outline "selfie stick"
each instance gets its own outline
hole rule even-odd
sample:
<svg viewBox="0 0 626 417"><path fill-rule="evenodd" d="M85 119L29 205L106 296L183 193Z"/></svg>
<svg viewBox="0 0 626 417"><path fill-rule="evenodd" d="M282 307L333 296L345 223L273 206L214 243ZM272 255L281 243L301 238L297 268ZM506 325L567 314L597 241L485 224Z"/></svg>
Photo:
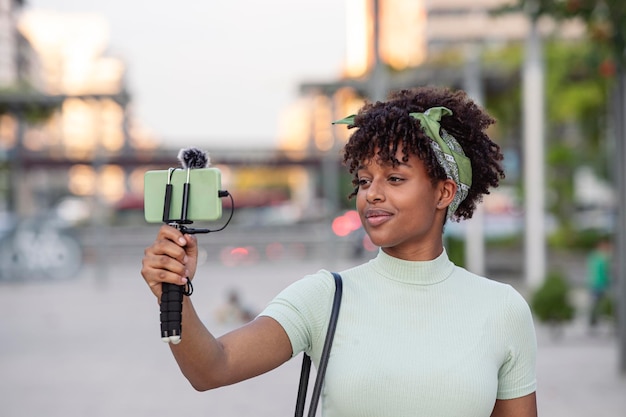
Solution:
<svg viewBox="0 0 626 417"><path fill-rule="evenodd" d="M165 190L163 217L163 222L178 229L184 234L207 233L212 231L208 229L195 229L185 226L192 223L188 218L188 213L190 190L190 170L194 169L205 168L209 165L209 159L206 153L196 148L180 149L178 157L183 169L186 169L186 180L183 186L182 205L179 219L170 219L170 210L173 184L171 182L172 174L177 168L169 168L168 173L168 179ZM179 285L167 283L162 283L162 291L160 307L161 337L164 342L178 344L181 340L182 325L181 324L183 295L189 296L194 291L190 280L186 285ZM223 196L224 191L220 191L219 197Z"/></svg>

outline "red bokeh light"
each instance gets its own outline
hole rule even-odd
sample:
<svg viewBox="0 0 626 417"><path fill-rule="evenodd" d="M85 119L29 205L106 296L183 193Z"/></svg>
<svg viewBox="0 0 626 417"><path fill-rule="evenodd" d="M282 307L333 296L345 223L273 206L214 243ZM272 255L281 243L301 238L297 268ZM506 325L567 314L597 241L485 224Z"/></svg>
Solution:
<svg viewBox="0 0 626 417"><path fill-rule="evenodd" d="M343 237L348 235L352 232L359 229L361 225L360 219L358 214L355 210L351 210L342 215L335 218L332 223L332 229L334 233L338 236Z"/></svg>

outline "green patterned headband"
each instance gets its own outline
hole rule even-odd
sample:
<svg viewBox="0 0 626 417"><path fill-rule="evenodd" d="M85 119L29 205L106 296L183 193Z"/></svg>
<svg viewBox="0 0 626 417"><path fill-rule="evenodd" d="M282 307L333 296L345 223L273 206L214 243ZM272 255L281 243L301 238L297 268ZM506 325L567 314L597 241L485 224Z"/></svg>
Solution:
<svg viewBox="0 0 626 417"><path fill-rule="evenodd" d="M472 180L472 172L470 159L465 155L457 140L440 126L440 121L443 116L452 115L452 111L445 107L434 107L426 110L424 113L410 113L410 116L418 120L425 134L432 140L431 145L435 153L437 160L444 170L448 178L454 180L457 185L457 191L453 200L448 209L448 218L452 218L460 203L467 197ZM356 115L352 115L332 123L354 125L354 120Z"/></svg>

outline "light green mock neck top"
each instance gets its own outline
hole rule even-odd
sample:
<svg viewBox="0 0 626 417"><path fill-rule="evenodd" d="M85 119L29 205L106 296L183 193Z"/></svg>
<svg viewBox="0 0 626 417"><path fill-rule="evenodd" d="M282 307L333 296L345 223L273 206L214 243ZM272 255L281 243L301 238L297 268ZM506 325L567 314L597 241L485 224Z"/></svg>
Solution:
<svg viewBox="0 0 626 417"><path fill-rule="evenodd" d="M424 285L429 285L436 284L445 280L451 276L455 266L448 258L445 249L440 256L430 261L409 261L398 259L386 254L383 250L379 250L378 256L370 261L371 267L381 276L392 280L409 284Z"/></svg>
<svg viewBox="0 0 626 417"><path fill-rule="evenodd" d="M444 252L432 261L417 262L400 260L387 255L381 250L374 260L341 273L344 283L342 303L322 395L323 417L489 417L496 399L509 399L524 396L535 391L535 367L536 343L531 313L525 300L510 286L480 277L454 265ZM282 326L291 340L294 356L304 351L310 354L314 363L318 364L328 323L335 283L329 271L321 271L295 282L278 295L261 314L275 318Z"/></svg>

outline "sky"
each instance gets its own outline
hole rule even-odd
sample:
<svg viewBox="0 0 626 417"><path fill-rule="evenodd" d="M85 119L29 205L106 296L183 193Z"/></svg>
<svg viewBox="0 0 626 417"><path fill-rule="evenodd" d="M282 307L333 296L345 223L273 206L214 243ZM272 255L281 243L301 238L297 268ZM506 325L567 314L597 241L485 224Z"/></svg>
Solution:
<svg viewBox="0 0 626 417"><path fill-rule="evenodd" d="M127 66L127 87L132 97L132 111L135 117L165 145L265 148L275 147L278 143L279 117L298 97L299 84L306 81L333 81L340 77L345 54L345 1L331 0L208 0L152 0L148 2L133 0L27 0L26 10L32 9L76 13L96 13L106 18L110 28L110 55L122 58Z"/></svg>

